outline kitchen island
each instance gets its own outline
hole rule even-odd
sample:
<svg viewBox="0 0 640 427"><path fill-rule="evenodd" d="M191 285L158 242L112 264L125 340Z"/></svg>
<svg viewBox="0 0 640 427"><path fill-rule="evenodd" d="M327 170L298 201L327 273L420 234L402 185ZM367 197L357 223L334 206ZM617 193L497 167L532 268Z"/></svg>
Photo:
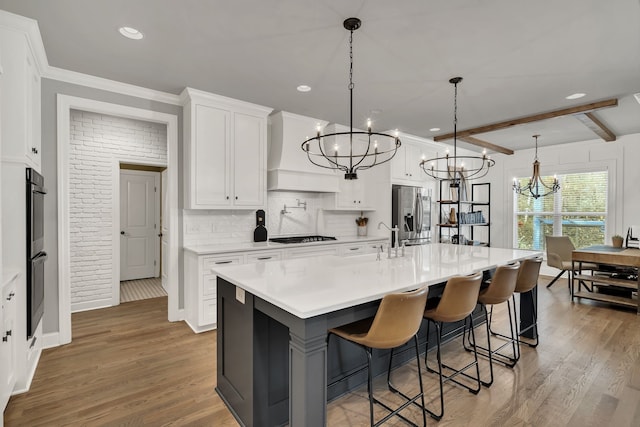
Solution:
<svg viewBox="0 0 640 427"><path fill-rule="evenodd" d="M281 425L287 422L293 426L326 426L326 401L334 396L327 392L328 378L342 375L344 351L328 353L326 339L328 329L374 315L380 300L386 294L441 284L453 276L491 270L501 265L540 255L532 251L443 244L433 244L406 248L404 257L388 258L386 253L348 257L331 256L303 259L295 259L257 264L222 267L213 270L218 277L217 391L241 425ZM373 366L376 372L382 372L385 364L381 361Z"/></svg>

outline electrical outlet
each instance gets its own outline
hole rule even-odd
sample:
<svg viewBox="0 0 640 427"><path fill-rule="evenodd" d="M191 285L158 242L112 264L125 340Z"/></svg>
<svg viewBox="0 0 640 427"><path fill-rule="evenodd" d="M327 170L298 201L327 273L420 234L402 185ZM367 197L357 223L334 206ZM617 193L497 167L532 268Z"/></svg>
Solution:
<svg viewBox="0 0 640 427"><path fill-rule="evenodd" d="M200 224L194 223L189 223L191 224L187 224L187 233L191 234L198 233L202 230L201 229Z"/></svg>
<svg viewBox="0 0 640 427"><path fill-rule="evenodd" d="M240 302L241 304L245 304L245 290L241 288L237 287L236 288L236 300Z"/></svg>

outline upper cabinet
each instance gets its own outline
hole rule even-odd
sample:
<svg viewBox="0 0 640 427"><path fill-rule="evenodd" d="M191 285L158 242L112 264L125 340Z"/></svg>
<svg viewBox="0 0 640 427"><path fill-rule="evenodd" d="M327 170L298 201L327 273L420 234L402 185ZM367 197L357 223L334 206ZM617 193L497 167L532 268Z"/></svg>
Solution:
<svg viewBox="0 0 640 427"><path fill-rule="evenodd" d="M2 158L8 161L23 163L41 172L41 89L40 74L26 33L6 27L0 27L0 47L2 66L2 74L0 78L0 92L2 96L1 120L2 124Z"/></svg>
<svg viewBox="0 0 640 427"><path fill-rule="evenodd" d="M391 162L392 183L396 184L413 185L420 185L430 179L420 167L420 162L423 160L437 157L437 149L433 142L404 134L400 134L402 144L395 156Z"/></svg>
<svg viewBox="0 0 640 427"><path fill-rule="evenodd" d="M255 209L264 208L266 203L266 153L267 117L272 109L187 88L182 93L184 111L185 205L185 209Z"/></svg>

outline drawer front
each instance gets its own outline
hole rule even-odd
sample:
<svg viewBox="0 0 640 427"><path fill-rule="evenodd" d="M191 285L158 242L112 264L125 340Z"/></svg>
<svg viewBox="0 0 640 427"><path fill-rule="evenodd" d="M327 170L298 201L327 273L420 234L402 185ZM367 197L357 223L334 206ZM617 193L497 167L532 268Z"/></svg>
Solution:
<svg viewBox="0 0 640 427"><path fill-rule="evenodd" d="M287 251L287 258L300 258L316 256L331 255L338 255L340 249L336 246L321 246L323 247L311 248L307 248L291 249Z"/></svg>
<svg viewBox="0 0 640 427"><path fill-rule="evenodd" d="M265 262L269 261L280 260L283 258L283 251L262 251L260 252L254 252L248 253L246 257L247 259L247 263Z"/></svg>
<svg viewBox="0 0 640 427"><path fill-rule="evenodd" d="M217 310L216 299L215 298L211 299L206 299L202 300L201 305L202 303L200 314L200 326L205 325L212 324L216 323Z"/></svg>
<svg viewBox="0 0 640 427"><path fill-rule="evenodd" d="M214 274L203 274L203 281L202 296L205 298L215 298L216 294L216 288L217 276Z"/></svg>
<svg viewBox="0 0 640 427"><path fill-rule="evenodd" d="M244 254L233 254L226 256L219 256L203 257L203 268L205 273L209 273L212 268L225 265L242 264L244 263Z"/></svg>
<svg viewBox="0 0 640 427"><path fill-rule="evenodd" d="M379 243L369 242L371 243L349 244L341 246L340 250L340 254L345 256L375 253L379 250L380 245L384 245L384 243Z"/></svg>

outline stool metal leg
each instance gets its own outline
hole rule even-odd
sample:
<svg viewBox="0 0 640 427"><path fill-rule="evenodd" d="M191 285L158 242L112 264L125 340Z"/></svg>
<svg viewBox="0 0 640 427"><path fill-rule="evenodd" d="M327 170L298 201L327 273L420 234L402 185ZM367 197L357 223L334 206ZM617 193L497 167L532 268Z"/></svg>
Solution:
<svg viewBox="0 0 640 427"><path fill-rule="evenodd" d="M493 305L488 312L486 306L482 305L487 319L486 325L487 331L487 347L476 345L478 352L481 356L489 358L490 366L490 381L481 383L487 387L491 385L493 381L493 375L492 362L495 361L507 367L512 368L519 359L519 350L516 346L517 338L517 334L514 325L514 321L515 315L512 314L510 300L506 300L507 304L509 319L509 328L511 336L499 334L491 330ZM507 340L504 344L495 349L491 350L491 335L498 336ZM512 356L499 352L510 343L512 347ZM472 350L469 348L465 347L468 352Z"/></svg>
<svg viewBox="0 0 640 427"><path fill-rule="evenodd" d="M442 322L433 322L436 327L438 372L428 366L427 352L425 352L425 365L428 372L437 373L439 378L440 386L440 410L438 414L425 407L425 409L433 419L440 420L444 412L444 403L443 386L444 382L450 381L460 386L465 388L471 393L476 394L480 391L481 387L478 357L475 346L471 346L474 354L474 361L459 369L454 368L442 362L441 350L442 336ZM471 315L465 319L465 325L463 328L463 338L466 331L466 322L470 321L470 328L471 338L475 344L475 338L473 316ZM475 387L462 383L455 378L459 375L469 379L475 381L476 385ZM475 365L476 377L472 376L466 373L467 370ZM451 375L445 375L442 368L452 371ZM432 320L426 319L430 322Z"/></svg>

